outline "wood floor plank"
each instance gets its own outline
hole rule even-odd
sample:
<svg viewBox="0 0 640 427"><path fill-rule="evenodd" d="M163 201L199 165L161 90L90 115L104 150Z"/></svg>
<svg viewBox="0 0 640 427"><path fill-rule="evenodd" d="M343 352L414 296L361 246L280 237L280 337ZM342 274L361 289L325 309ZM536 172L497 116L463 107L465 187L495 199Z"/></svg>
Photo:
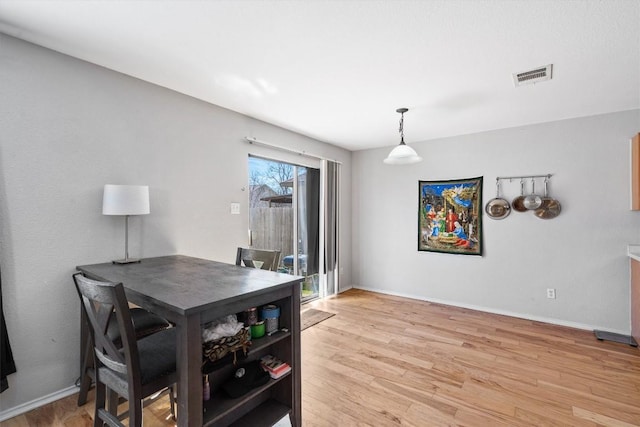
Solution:
<svg viewBox="0 0 640 427"><path fill-rule="evenodd" d="M618 419L600 414L581 408L574 408L574 413L576 417L585 419L593 421L600 425L612 427L632 427L637 425L633 424L618 420Z"/></svg>
<svg viewBox="0 0 640 427"><path fill-rule="evenodd" d="M627 345L597 340L592 332L466 309L359 290L350 290L339 295L309 304L313 308L329 311L337 315L302 331L302 418L304 427L381 426L490 426L529 427L533 426L640 427L640 350ZM93 407L90 403L81 408L75 406L76 395L1 423L1 427L51 426L78 427L91 425ZM145 425L156 427L171 426L168 401L163 399L145 409Z"/></svg>
<svg viewBox="0 0 640 427"><path fill-rule="evenodd" d="M24 414L22 414L5 421L1 422L0 423L1 427L29 427L26 417Z"/></svg>

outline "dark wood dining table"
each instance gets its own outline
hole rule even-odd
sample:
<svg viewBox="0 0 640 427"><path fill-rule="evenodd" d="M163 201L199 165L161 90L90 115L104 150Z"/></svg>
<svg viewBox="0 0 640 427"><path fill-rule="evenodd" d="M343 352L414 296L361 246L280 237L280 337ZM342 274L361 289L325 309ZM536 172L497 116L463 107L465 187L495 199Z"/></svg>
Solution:
<svg viewBox="0 0 640 427"><path fill-rule="evenodd" d="M247 308L260 306L277 300L291 302L287 319L290 325L291 363L292 367L291 378L292 389L290 395L290 418L293 426L301 426L300 335L300 323L299 310L301 277L181 255L146 258L139 263L121 265L110 263L77 266L77 270L96 280L123 283L128 300L134 304L159 315L174 323L177 330L177 372L178 426L193 426L225 424L224 417L217 421L203 421L202 380L202 355L201 326L225 315L241 312Z"/></svg>

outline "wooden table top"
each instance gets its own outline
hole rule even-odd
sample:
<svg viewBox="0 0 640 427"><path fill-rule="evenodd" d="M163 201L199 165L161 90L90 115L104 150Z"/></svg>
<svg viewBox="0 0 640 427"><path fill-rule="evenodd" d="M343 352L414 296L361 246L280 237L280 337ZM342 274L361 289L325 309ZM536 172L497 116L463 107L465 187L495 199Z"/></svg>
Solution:
<svg viewBox="0 0 640 427"><path fill-rule="evenodd" d="M113 282L123 282L128 298L134 302L151 298L155 304L182 316L205 311L213 305L231 303L240 299L271 291L278 287L285 287L302 280L302 277L245 267L182 255L145 258L140 263L122 264L107 263L79 266L75 268L98 280Z"/></svg>

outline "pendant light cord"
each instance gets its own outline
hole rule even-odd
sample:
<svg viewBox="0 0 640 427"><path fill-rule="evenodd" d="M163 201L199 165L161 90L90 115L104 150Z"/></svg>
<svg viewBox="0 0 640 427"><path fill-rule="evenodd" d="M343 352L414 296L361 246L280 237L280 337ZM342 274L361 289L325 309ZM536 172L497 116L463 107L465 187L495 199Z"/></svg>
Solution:
<svg viewBox="0 0 640 427"><path fill-rule="evenodd" d="M403 124L403 122L404 112L401 112L401 118L399 124L399 132L401 136L401 140L400 145L406 145L404 141Z"/></svg>

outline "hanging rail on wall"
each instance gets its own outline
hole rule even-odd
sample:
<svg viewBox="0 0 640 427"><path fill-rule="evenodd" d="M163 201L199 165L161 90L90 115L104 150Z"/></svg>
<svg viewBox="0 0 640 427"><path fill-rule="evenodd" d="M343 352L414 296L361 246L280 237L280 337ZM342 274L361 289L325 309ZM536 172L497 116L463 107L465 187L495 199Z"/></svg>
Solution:
<svg viewBox="0 0 640 427"><path fill-rule="evenodd" d="M342 165L342 162L337 160L308 152L304 150L298 150L264 141L248 136L243 139L250 144L255 145L263 146L298 155L316 159L325 160L331 161Z"/></svg>
<svg viewBox="0 0 640 427"><path fill-rule="evenodd" d="M537 178L545 178L550 179L552 175L553 174L545 174L543 175L530 175L516 176L500 177L496 177L496 181L503 180L507 180L507 178L510 182L514 179L519 179L532 178L530 179Z"/></svg>
<svg viewBox="0 0 640 427"><path fill-rule="evenodd" d="M485 209L490 218L495 219L501 219L507 216L510 208L509 202L499 197L500 180L507 180L511 181L515 179L520 180L521 190L521 195L513 200L513 209L519 212L533 211L534 215L541 219L552 219L558 216L561 211L561 206L558 200L549 197L547 186L552 174L541 174L539 175L526 175L518 176L496 177L497 195L495 199L490 200ZM544 198L535 194L535 178L544 178ZM525 179L531 179L531 195L524 196L524 183ZM505 215L499 215L494 212L494 205L497 205L498 201L502 204Z"/></svg>

